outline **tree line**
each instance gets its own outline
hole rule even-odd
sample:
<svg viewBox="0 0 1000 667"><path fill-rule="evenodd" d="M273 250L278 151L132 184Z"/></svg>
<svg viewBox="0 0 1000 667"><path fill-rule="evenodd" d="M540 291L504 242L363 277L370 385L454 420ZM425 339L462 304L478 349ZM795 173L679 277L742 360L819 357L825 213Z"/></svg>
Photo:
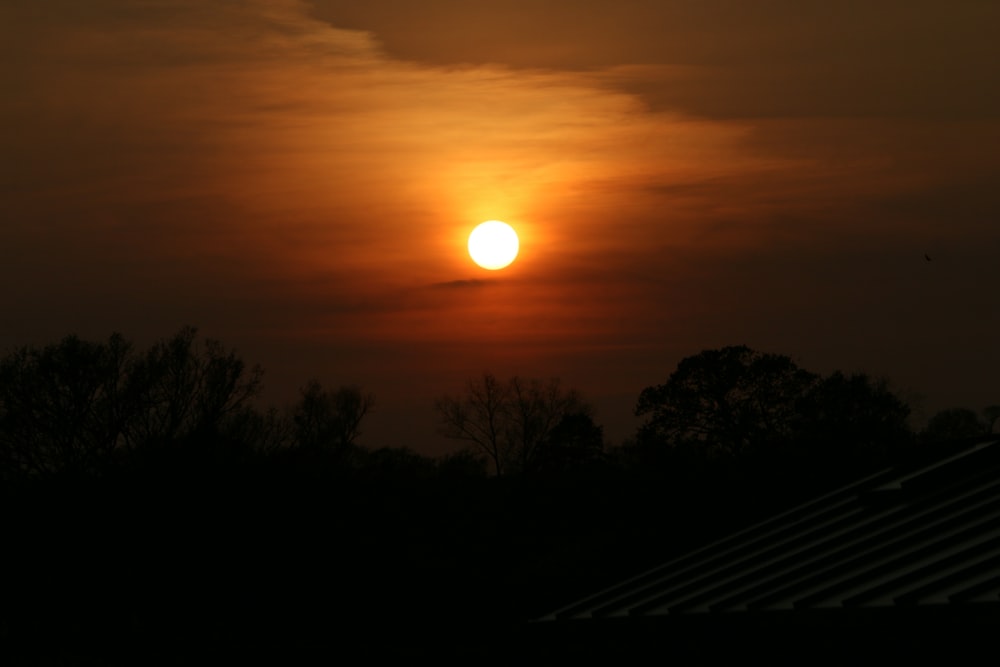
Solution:
<svg viewBox="0 0 1000 667"><path fill-rule="evenodd" d="M442 434L465 444L466 449L448 459L475 471L487 466L493 476L548 474L603 465L674 466L724 462L791 464L807 459L819 465L846 467L885 462L910 446L991 433L1000 417L1000 406L989 406L979 413L967 408L951 408L935 414L919 434L909 426L910 408L883 379L837 371L825 377L801 368L787 356L757 352L743 345L705 351L682 360L664 383L640 391L634 413L644 420L634 437L617 447L607 444L593 408L577 390L564 388L558 379L499 378L488 372L469 380L460 392L439 397L433 402ZM143 451L194 440L233 442L258 453L317 452L345 461L358 455L362 422L375 405L375 396L356 386L324 387L316 378L306 383L290 409L260 408L256 403L264 373L216 340L199 341L195 328L185 327L142 352L118 333L99 343L69 336L54 344L18 348L0 360L0 467L3 479L30 478L52 473L89 474ZM420 455L397 453L396 458L415 462Z"/></svg>
<svg viewBox="0 0 1000 667"><path fill-rule="evenodd" d="M289 664L290 652L320 647L331 661L354 650L400 657L456 655L472 662L510 646L524 622L805 499L826 486L851 481L864 467L884 464L943 439L980 435L995 427L994 412L942 411L919 434L909 430L907 406L884 381L861 374L811 374L786 358L739 346L705 351L682 360L664 382L639 392L635 411L644 421L630 440L610 446L586 397L554 380L481 374L432 403L442 432L466 448L434 459L404 447L372 449L359 443L376 398L362 388L307 381L292 404L281 408L258 405L263 372L218 341L203 340L188 326L142 350L118 334L97 343L70 336L49 345L21 347L0 358L0 539L5 544L0 613L0 663L115 664L150 663L155 650L177 665L210 640L230 662L234 655Z"/></svg>
<svg viewBox="0 0 1000 667"><path fill-rule="evenodd" d="M72 335L50 345L21 347L0 360L0 473L5 480L31 478L52 474L86 475L96 473L137 454L192 441L226 441L264 453L288 449L327 449L341 453L353 448L363 419L372 407L375 398L358 387L324 388L318 380L310 380L301 390L299 399L290 410L260 409L253 403L260 391L263 372L259 366L248 366L240 356L217 340L200 341L195 328L187 327L141 351L118 333L101 342L86 341Z"/></svg>

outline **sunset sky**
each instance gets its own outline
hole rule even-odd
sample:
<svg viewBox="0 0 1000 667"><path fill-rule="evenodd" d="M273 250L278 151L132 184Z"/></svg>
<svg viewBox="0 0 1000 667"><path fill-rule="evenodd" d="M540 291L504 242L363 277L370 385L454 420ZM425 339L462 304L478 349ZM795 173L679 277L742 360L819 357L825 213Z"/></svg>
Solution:
<svg viewBox="0 0 1000 667"><path fill-rule="evenodd" d="M923 418L943 407L1000 404L1000 8L996 0L535 0L5 0L0 6L0 348L52 342L69 333L102 340L116 330L143 346L189 324L265 367L265 401L287 403L310 377L329 385L360 384L377 396L362 442L441 452L450 446L436 434L432 400L482 373L559 378L591 399L612 443L632 434L634 402L643 387L665 381L680 359L705 349L738 344L786 355L813 372L860 371L887 377ZM474 225L503 219L519 231L522 252L510 267L491 273L472 264L464 245Z"/></svg>

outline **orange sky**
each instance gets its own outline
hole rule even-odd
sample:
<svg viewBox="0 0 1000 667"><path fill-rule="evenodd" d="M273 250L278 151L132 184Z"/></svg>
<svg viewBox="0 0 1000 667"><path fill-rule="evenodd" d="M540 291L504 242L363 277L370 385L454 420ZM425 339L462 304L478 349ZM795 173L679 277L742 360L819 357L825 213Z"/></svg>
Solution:
<svg viewBox="0 0 1000 667"><path fill-rule="evenodd" d="M681 357L735 343L789 355L811 371L862 370L887 377L923 410L998 403L1000 244L1000 51L997 3L685 0L573 1L256 0L247 2L10 0L0 7L0 143L1 345L43 343L72 332L102 338L115 330L144 343L191 323L266 367L268 399L285 402L311 376L329 384L362 383L378 397L365 443L443 449L434 433L432 399L483 371L561 378L593 400L613 442L631 434L633 402L643 387L664 381ZM464 253L468 231L483 219L505 219L521 234L521 255L510 268L494 273L477 268Z"/></svg>

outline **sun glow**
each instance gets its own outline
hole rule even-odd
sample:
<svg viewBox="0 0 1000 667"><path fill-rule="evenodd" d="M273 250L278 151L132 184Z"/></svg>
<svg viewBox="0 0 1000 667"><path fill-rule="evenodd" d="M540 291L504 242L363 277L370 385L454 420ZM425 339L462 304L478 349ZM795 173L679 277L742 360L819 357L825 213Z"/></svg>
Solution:
<svg viewBox="0 0 1000 667"><path fill-rule="evenodd" d="M494 270L504 268L513 262L519 252L519 241L515 230L509 225L501 221L491 220L482 223L475 228L469 236L468 245L469 253L474 262L485 269Z"/></svg>

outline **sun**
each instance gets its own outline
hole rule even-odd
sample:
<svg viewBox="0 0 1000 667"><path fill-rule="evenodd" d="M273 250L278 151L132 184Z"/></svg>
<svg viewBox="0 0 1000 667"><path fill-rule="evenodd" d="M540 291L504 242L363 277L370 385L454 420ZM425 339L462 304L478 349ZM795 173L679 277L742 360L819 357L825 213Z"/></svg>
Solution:
<svg viewBox="0 0 1000 667"><path fill-rule="evenodd" d="M493 270L502 269L513 262L519 252L519 239L514 229L506 223L496 220L491 220L479 224L469 236L468 245L469 254L475 263L486 269Z"/></svg>

